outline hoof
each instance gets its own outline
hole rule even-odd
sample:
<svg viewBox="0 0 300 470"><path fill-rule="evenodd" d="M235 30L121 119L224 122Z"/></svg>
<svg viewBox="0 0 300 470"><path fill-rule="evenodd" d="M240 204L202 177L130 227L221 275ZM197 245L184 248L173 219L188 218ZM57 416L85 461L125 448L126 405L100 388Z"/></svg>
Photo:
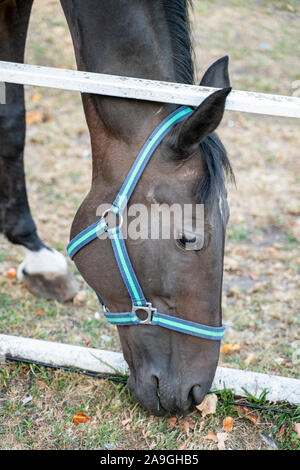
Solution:
<svg viewBox="0 0 300 470"><path fill-rule="evenodd" d="M26 256L23 262L18 269L18 277L33 294L39 296L49 299L55 299L61 302L71 301L79 290L79 285L71 272L68 268L65 257L60 253L54 250L44 247L37 251L30 251L25 249Z"/></svg>
<svg viewBox="0 0 300 470"><path fill-rule="evenodd" d="M79 289L79 285L73 275L69 270L67 273L62 275L58 275L53 273L45 274L47 273L39 274L30 274L24 273L22 280L24 284L32 294L49 299L54 299L60 302L64 302L71 301L75 296Z"/></svg>

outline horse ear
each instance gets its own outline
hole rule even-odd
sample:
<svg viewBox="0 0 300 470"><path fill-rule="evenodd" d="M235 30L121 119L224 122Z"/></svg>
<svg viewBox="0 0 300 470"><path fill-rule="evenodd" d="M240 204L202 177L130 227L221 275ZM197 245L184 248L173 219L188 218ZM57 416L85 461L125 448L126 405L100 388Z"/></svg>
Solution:
<svg viewBox="0 0 300 470"><path fill-rule="evenodd" d="M230 85L230 81L228 68L229 58L228 56L224 56L215 62L208 68L203 77L200 83L200 86L204 86L220 88L229 87Z"/></svg>
<svg viewBox="0 0 300 470"><path fill-rule="evenodd" d="M216 129L222 119L225 107L226 98L231 90L231 86L217 91L208 96L199 106L194 112L194 113L184 120L178 129L176 139L176 150L186 155L191 155L196 150L198 145L205 137Z"/></svg>

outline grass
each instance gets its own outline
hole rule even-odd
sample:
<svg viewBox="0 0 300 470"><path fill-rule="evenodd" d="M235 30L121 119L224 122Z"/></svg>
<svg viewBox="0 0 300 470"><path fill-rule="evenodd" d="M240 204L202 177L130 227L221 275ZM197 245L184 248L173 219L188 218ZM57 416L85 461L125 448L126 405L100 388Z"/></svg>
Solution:
<svg viewBox="0 0 300 470"><path fill-rule="evenodd" d="M34 365L20 364L14 366L8 363L5 367L1 367L2 389L0 396L0 434L8 434L11 441L11 448L16 448L20 445L26 449L44 448L57 449L110 449L149 448L174 450L187 441L190 449L206 448L204 438L210 430L215 433L222 431L222 422L228 415L234 419L234 429L232 435L242 433L238 446L235 437L228 437L239 448L245 448L249 443L244 434L250 422L237 411L236 404L244 404L247 399L237 400L232 390L217 390L218 401L216 413L203 419L198 411L191 413L188 418L179 418L175 424L170 424L167 418L157 418L144 412L132 398L126 386L92 378L83 377L73 373L60 370L54 370ZM299 449L299 440L295 438L294 424L297 419L295 415L300 413L300 409L286 404L277 404L275 408L287 411L287 414L273 412L268 409L251 409L250 413L259 418L258 425L251 424L251 431L256 439L260 434L264 434L283 449ZM260 407L271 408L267 401L267 391L264 391L258 399L248 394L247 403ZM86 424L74 426L73 419L77 412L82 412L90 418ZM29 395L33 397L25 406L21 400ZM5 397L11 396L9 400L1 398L5 389ZM284 434L277 435L284 425Z"/></svg>
<svg viewBox="0 0 300 470"><path fill-rule="evenodd" d="M239 242L247 240L249 236L249 232L246 224L242 224L239 226L232 226L228 228L227 235L228 240L232 241L233 242Z"/></svg>

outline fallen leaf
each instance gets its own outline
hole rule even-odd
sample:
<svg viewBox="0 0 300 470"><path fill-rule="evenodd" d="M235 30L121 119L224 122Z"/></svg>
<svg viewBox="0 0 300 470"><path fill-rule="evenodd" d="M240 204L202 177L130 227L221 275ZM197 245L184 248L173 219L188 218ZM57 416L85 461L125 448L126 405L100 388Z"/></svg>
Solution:
<svg viewBox="0 0 300 470"><path fill-rule="evenodd" d="M44 315L45 314L45 310L42 308L40 308L34 312L34 316L36 317L40 317Z"/></svg>
<svg viewBox="0 0 300 470"><path fill-rule="evenodd" d="M28 365L26 364L27 365L23 365L21 369L21 371L24 375L28 375L27 374L29 371L30 370Z"/></svg>
<svg viewBox="0 0 300 470"><path fill-rule="evenodd" d="M251 290L251 292L257 292L264 291L266 288L266 284L262 283L255 283Z"/></svg>
<svg viewBox="0 0 300 470"><path fill-rule="evenodd" d="M295 10L293 6L289 4L287 4L287 9L292 12L295 12Z"/></svg>
<svg viewBox="0 0 300 470"><path fill-rule="evenodd" d="M226 417L223 421L223 426L225 431L227 432L231 432L233 428L233 424L234 420L231 416Z"/></svg>
<svg viewBox="0 0 300 470"><path fill-rule="evenodd" d="M86 423L90 418L86 415L83 413L79 412L74 416L73 421L73 422L76 426L82 423Z"/></svg>
<svg viewBox="0 0 300 470"><path fill-rule="evenodd" d="M249 410L245 407L238 405L235 406L235 407L241 415L249 420L255 425L256 425L260 424L260 420L258 416L253 414L254 413L249 412Z"/></svg>
<svg viewBox="0 0 300 470"><path fill-rule="evenodd" d="M281 357L276 357L278 358L274 358L274 362L275 362L280 365L283 366L287 365L286 364L286 360L285 359Z"/></svg>
<svg viewBox="0 0 300 470"><path fill-rule="evenodd" d="M254 353L250 353L244 362L246 366L249 366L251 362L252 362L255 357L255 354Z"/></svg>
<svg viewBox="0 0 300 470"><path fill-rule="evenodd" d="M225 442L228 438L228 434L225 432L220 432L216 434L218 435L217 436L218 442L217 444L218 450L226 450L225 446Z"/></svg>
<svg viewBox="0 0 300 470"><path fill-rule="evenodd" d="M276 435L276 439L277 438L284 436L285 432L285 427L283 424L277 433Z"/></svg>
<svg viewBox="0 0 300 470"><path fill-rule="evenodd" d="M181 419L175 427L181 429L188 434L190 431L195 429L195 424L194 420L190 417L186 417L186 418Z"/></svg>
<svg viewBox="0 0 300 470"><path fill-rule="evenodd" d="M14 278L16 275L16 269L14 268L9 268L7 272L7 277L10 278Z"/></svg>
<svg viewBox="0 0 300 470"><path fill-rule="evenodd" d="M43 122L48 122L53 120L53 115L50 113L45 113L43 116Z"/></svg>
<svg viewBox="0 0 300 470"><path fill-rule="evenodd" d="M255 280L259 279L259 275L252 272L250 272L249 275L250 279Z"/></svg>
<svg viewBox="0 0 300 470"><path fill-rule="evenodd" d="M178 450L185 450L187 443L188 442L184 441L178 446Z"/></svg>
<svg viewBox="0 0 300 470"><path fill-rule="evenodd" d="M273 247L267 247L265 250L265 252L275 254L279 251L275 248Z"/></svg>
<svg viewBox="0 0 300 470"><path fill-rule="evenodd" d="M208 431L208 434L205 436L204 437L205 440L211 440L215 442L216 443L218 443L218 439L216 435L215 435L213 431Z"/></svg>
<svg viewBox="0 0 300 470"><path fill-rule="evenodd" d="M200 411L201 411L203 419L206 415L210 414L214 414L216 411L216 407L218 399L217 395L215 394L207 394L201 404L196 406L196 408Z"/></svg>
<svg viewBox="0 0 300 470"><path fill-rule="evenodd" d="M32 112L28 112L26 115L26 123L29 124L34 124L42 122L43 118L43 116L42 112L38 111L34 111Z"/></svg>
<svg viewBox="0 0 300 470"><path fill-rule="evenodd" d="M41 94L39 93L35 93L32 97L32 101L36 103L40 102L41 98Z"/></svg>
<svg viewBox="0 0 300 470"><path fill-rule="evenodd" d="M240 346L237 344L231 345L233 344L225 344L225 345L221 347L221 352L223 352L225 354L229 354L233 352L237 352L240 351Z"/></svg>
<svg viewBox="0 0 300 470"><path fill-rule="evenodd" d="M121 422L122 425L125 426L132 422L132 418L129 418L124 420Z"/></svg>
<svg viewBox="0 0 300 470"><path fill-rule="evenodd" d="M300 423L294 423L294 427L296 434L297 432L298 439L300 439Z"/></svg>
<svg viewBox="0 0 300 470"><path fill-rule="evenodd" d="M177 418L176 417L172 417L172 418L167 419L168 426L173 427L174 427L177 421Z"/></svg>

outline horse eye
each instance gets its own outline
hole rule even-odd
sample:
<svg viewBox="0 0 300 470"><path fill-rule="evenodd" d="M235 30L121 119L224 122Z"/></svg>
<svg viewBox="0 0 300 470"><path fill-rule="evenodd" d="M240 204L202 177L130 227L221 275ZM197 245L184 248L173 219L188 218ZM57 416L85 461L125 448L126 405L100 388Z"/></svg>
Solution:
<svg viewBox="0 0 300 470"><path fill-rule="evenodd" d="M197 240L198 239L194 236L189 236L184 233L180 232L178 235L177 242L180 247L189 250L193 250L193 245L196 244Z"/></svg>

